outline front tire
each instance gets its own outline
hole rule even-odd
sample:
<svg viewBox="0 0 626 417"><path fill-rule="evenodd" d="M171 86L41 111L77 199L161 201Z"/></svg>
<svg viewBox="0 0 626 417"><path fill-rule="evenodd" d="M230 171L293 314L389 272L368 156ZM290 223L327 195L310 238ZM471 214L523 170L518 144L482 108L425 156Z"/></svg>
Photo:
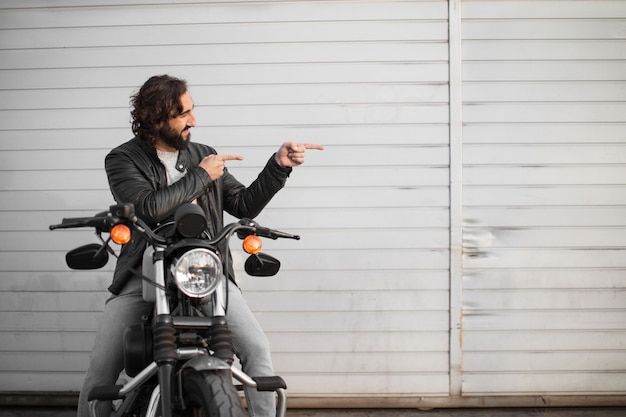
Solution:
<svg viewBox="0 0 626 417"><path fill-rule="evenodd" d="M232 378L230 372L222 370L217 370L213 371L193 371L183 377L183 397L185 406L185 410L182 412L181 417L244 417L246 416L240 399L236 389L232 383Z"/></svg>

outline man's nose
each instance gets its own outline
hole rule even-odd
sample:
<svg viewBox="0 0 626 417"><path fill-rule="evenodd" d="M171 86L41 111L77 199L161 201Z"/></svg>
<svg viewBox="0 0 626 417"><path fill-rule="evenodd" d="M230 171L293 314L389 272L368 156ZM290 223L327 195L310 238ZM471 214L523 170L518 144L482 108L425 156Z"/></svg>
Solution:
<svg viewBox="0 0 626 417"><path fill-rule="evenodd" d="M196 125L196 118L192 111L189 113L190 117L188 125L191 127L195 127Z"/></svg>

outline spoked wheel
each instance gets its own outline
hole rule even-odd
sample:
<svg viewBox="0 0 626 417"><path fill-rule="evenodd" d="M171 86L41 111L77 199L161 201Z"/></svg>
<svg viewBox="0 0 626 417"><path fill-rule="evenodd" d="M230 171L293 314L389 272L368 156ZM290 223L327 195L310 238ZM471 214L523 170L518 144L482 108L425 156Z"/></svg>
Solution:
<svg viewBox="0 0 626 417"><path fill-rule="evenodd" d="M246 416L240 399L236 389L232 382L232 378L230 372L222 370L212 371L192 372L183 377L183 392L185 408L180 417L244 417Z"/></svg>

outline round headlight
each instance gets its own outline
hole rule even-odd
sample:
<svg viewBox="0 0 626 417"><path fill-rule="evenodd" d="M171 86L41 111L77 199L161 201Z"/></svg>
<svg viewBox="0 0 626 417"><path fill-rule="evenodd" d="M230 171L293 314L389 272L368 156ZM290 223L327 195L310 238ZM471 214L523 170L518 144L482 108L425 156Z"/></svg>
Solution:
<svg viewBox="0 0 626 417"><path fill-rule="evenodd" d="M177 285L180 290L189 297L198 298L203 298L212 293L218 286L222 272L221 260L212 252L206 249L199 248L186 252L177 260L173 269L173 274Z"/></svg>

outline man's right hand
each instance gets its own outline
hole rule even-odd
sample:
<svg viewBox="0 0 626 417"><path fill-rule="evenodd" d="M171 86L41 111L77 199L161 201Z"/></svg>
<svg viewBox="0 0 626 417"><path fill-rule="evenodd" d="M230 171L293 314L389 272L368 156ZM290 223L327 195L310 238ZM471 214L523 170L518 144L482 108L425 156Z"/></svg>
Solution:
<svg viewBox="0 0 626 417"><path fill-rule="evenodd" d="M199 165L201 167L206 171L212 180L216 180L222 177L224 173L225 162L231 160L243 160L243 157L238 155L227 155L211 154L202 159Z"/></svg>

